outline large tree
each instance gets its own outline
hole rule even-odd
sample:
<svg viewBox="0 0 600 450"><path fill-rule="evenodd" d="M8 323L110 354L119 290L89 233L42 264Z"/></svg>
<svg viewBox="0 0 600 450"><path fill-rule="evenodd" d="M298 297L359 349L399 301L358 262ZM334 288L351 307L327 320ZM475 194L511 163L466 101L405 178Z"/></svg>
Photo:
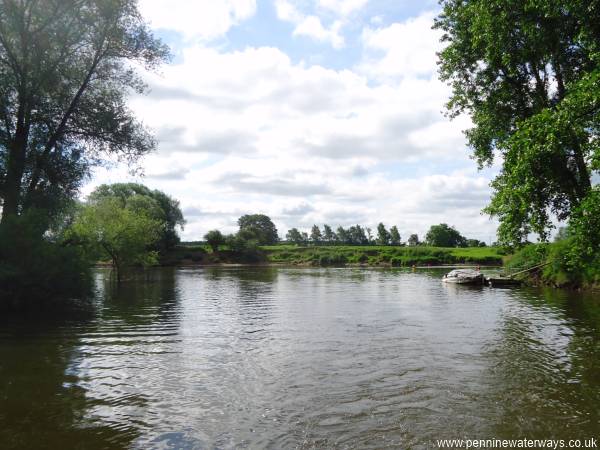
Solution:
<svg viewBox="0 0 600 450"><path fill-rule="evenodd" d="M213 253L215 253L219 250L219 246L225 244L226 240L225 236L218 230L212 230L203 235L206 242L211 248Z"/></svg>
<svg viewBox="0 0 600 450"><path fill-rule="evenodd" d="M159 249L164 250L172 248L180 241L178 233L178 229L183 229L185 222L180 206L179 201L159 190L153 190L143 185L135 183L115 183L113 184L104 184L98 187L89 195L88 200L93 203L100 201L105 198L117 198L122 202L123 206L128 205L131 207L136 204L138 209L143 210L146 214L150 214L152 218L160 223L162 229L160 238L157 243Z"/></svg>
<svg viewBox="0 0 600 450"><path fill-rule="evenodd" d="M240 231L247 231L253 233L259 245L269 245L277 243L279 239L276 227L269 217L263 214L254 214L250 215L244 215L238 219L238 223Z"/></svg>
<svg viewBox="0 0 600 450"><path fill-rule="evenodd" d="M486 211L500 220L499 239L506 243L520 243L533 231L546 240L554 216L561 220L569 219L592 191L593 173L600 168L600 47L600 1L596 0L442 0L442 12L434 25L443 32L444 49L439 53L441 79L450 83L453 92L448 106L451 117L467 112L474 126L465 133L479 166L491 165L496 156L502 161L502 169L492 184L493 198Z"/></svg>
<svg viewBox="0 0 600 450"><path fill-rule="evenodd" d="M390 228L390 244L396 246L401 244L401 237L397 227L395 225Z"/></svg>
<svg viewBox="0 0 600 450"><path fill-rule="evenodd" d="M105 197L98 201L85 205L67 233L70 240L80 242L92 252L110 259L116 272L119 283L124 269L132 265L149 265L157 262L157 253L150 249L160 237L162 229L162 224L152 218L152 214L145 210L140 211L133 202L125 205L118 197Z"/></svg>
<svg viewBox="0 0 600 450"><path fill-rule="evenodd" d="M336 231L336 240L341 244L350 244L351 242L350 236L348 230L345 229L341 226L339 226Z"/></svg>
<svg viewBox="0 0 600 450"><path fill-rule="evenodd" d="M379 223L377 227L378 236L377 239L377 244L382 245L389 245L391 240L391 237L390 232L388 232L383 223Z"/></svg>
<svg viewBox="0 0 600 450"><path fill-rule="evenodd" d="M408 239L407 242L409 246L415 246L419 245L419 239L417 234L411 234Z"/></svg>
<svg viewBox="0 0 600 450"><path fill-rule="evenodd" d="M315 245L319 245L323 242L323 237L318 225L315 224L311 229L310 239L313 244Z"/></svg>
<svg viewBox="0 0 600 450"><path fill-rule="evenodd" d="M144 93L145 85L134 69L140 65L150 70L168 58L168 49L154 37L140 15L135 0L0 0L0 193L3 223L31 208L45 209L52 214L62 201L73 197L91 167L110 155L132 161L155 147L155 141L142 124L136 120L127 106L126 98L129 93Z"/></svg>
<svg viewBox="0 0 600 450"><path fill-rule="evenodd" d="M297 245L301 245L305 244L304 238L302 234L298 229L294 227L287 232L286 236L286 240L293 243Z"/></svg>
<svg viewBox="0 0 600 450"><path fill-rule="evenodd" d="M336 239L336 236L332 229L328 224L324 224L323 229L323 239L325 243L331 244L335 243Z"/></svg>
<svg viewBox="0 0 600 450"><path fill-rule="evenodd" d="M436 247L465 247L467 244L467 240L453 227L449 226L444 223L437 225L432 225L426 235L426 241L428 245Z"/></svg>

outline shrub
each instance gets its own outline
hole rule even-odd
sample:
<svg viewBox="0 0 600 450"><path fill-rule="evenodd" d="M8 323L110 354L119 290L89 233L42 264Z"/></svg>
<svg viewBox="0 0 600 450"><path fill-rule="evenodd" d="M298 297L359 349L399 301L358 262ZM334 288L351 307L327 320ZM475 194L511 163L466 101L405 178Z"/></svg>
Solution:
<svg viewBox="0 0 600 450"><path fill-rule="evenodd" d="M345 265L347 261L346 257L342 254L325 254L320 256L318 260L318 264L323 267L332 266L341 266Z"/></svg>
<svg viewBox="0 0 600 450"><path fill-rule="evenodd" d="M535 266L543 263L546 259L548 252L548 244L529 244L522 248L513 255L507 259L507 267L515 269L523 269Z"/></svg>
<svg viewBox="0 0 600 450"><path fill-rule="evenodd" d="M46 301L85 296L91 285L91 278L89 268L90 262L81 248L64 242L54 242L44 235L40 225L47 220L37 212L31 212L26 215L15 218L0 227L0 309L11 309L36 308Z"/></svg>

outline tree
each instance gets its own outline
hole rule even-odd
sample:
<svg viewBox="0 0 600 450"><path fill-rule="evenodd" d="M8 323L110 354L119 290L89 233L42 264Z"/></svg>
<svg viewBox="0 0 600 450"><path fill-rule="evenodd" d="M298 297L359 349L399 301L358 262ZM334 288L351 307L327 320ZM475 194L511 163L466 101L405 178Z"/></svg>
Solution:
<svg viewBox="0 0 600 450"><path fill-rule="evenodd" d="M258 256L258 250L259 242L254 231L247 229L241 229L235 234L227 236L226 243L232 251L237 252L251 259L256 259Z"/></svg>
<svg viewBox="0 0 600 450"><path fill-rule="evenodd" d="M500 173L492 183L493 193L492 201L485 211L500 220L499 238L502 243L516 244L525 241L530 232L536 232L543 241L549 236L553 216L566 221L591 194L592 175L600 166L600 66L598 47L600 40L600 6L597 1L584 2L579 0L532 2L514 0L482 1L442 0L442 14L437 18L435 26L444 32L442 40L447 44L440 54L440 76L451 84L453 93L447 106L452 117L468 112L474 126L465 133L479 166L492 165L495 153L501 156L503 163Z"/></svg>
<svg viewBox="0 0 600 450"><path fill-rule="evenodd" d="M293 243L297 245L302 245L304 242L302 234L301 234L297 228L292 228L287 232L286 236L286 240Z"/></svg>
<svg viewBox="0 0 600 450"><path fill-rule="evenodd" d="M316 224L312 226L311 232L310 239L314 245L320 245L322 242L322 235L320 230L318 226Z"/></svg>
<svg viewBox="0 0 600 450"><path fill-rule="evenodd" d="M341 244L349 244L351 243L350 238L347 231L341 226L339 226L336 231L335 236L336 234L336 240Z"/></svg>
<svg viewBox="0 0 600 450"><path fill-rule="evenodd" d="M368 245L372 245L374 242L371 228L368 227L365 229L367 238L367 243Z"/></svg>
<svg viewBox="0 0 600 450"><path fill-rule="evenodd" d="M301 233L302 239L302 243L305 245L307 245L309 241L309 237L307 232L303 232Z"/></svg>
<svg viewBox="0 0 600 450"><path fill-rule="evenodd" d="M444 223L431 226L425 238L428 245L438 247L461 247L466 246L466 240L455 228L451 227Z"/></svg>
<svg viewBox="0 0 600 450"><path fill-rule="evenodd" d="M361 226L357 224L358 225L352 226L348 229L348 234L349 242L353 245L368 245L369 242L364 230Z"/></svg>
<svg viewBox="0 0 600 450"><path fill-rule="evenodd" d="M125 102L128 92L144 93L145 85L133 67L153 68L168 59L168 48L154 37L138 12L136 0L68 0L22 1L7 0L0 2L0 196L3 203L2 223L32 208L43 209L51 215L60 208L61 202L74 197L91 167L100 162L105 155L114 155L132 162L155 147L155 141L141 123L136 120Z"/></svg>
<svg viewBox="0 0 600 450"><path fill-rule="evenodd" d="M476 239L467 239L466 242L466 246L469 247L484 247L486 246L485 242L480 241Z"/></svg>
<svg viewBox="0 0 600 450"><path fill-rule="evenodd" d="M121 282L122 272L126 267L137 264L144 265L150 265L156 263L158 254L150 249L160 237L161 229L161 223L148 215L123 204L119 198L106 197L97 202L85 205L68 232L71 240L77 240L86 246L90 251L110 258L116 271L118 281Z"/></svg>
<svg viewBox="0 0 600 450"><path fill-rule="evenodd" d="M397 227L395 225L390 228L390 241L391 245L396 246L401 244L401 237Z"/></svg>
<svg viewBox="0 0 600 450"><path fill-rule="evenodd" d="M244 215L238 219L238 223L240 231L244 230L254 233L259 245L271 245L277 243L279 239L276 227L275 226L269 217L263 214L254 214L252 215Z"/></svg>
<svg viewBox="0 0 600 450"><path fill-rule="evenodd" d="M93 191L87 199L91 202L96 202L108 197L118 199L122 202L123 206L128 205L129 208L143 210L147 215L160 222L162 227L161 236L157 244L157 248L164 250L170 249L179 243L178 228L183 229L185 221L178 201L172 198L163 192L158 190L152 190L143 185L134 183L116 183L111 185L105 184L100 186Z"/></svg>
<svg viewBox="0 0 600 450"><path fill-rule="evenodd" d="M213 253L218 252L219 246L225 244L225 238L222 233L218 230L211 230L204 235L204 239L211 248Z"/></svg>
<svg viewBox="0 0 600 450"><path fill-rule="evenodd" d="M415 246L419 245L419 239L417 234L411 234L408 239L408 241L407 241L409 246Z"/></svg>
<svg viewBox="0 0 600 450"><path fill-rule="evenodd" d="M325 224L324 223L323 230L323 239L325 243L331 244L335 243L336 239L336 236L332 229L329 225Z"/></svg>
<svg viewBox="0 0 600 450"><path fill-rule="evenodd" d="M377 243L380 245L388 245L390 244L391 236L389 232L386 229L383 223L379 223L377 229L378 235L377 239Z"/></svg>

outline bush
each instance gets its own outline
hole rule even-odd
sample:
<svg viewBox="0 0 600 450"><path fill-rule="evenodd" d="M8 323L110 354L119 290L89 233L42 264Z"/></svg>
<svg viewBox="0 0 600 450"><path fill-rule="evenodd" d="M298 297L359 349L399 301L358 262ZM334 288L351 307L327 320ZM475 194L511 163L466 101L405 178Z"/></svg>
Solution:
<svg viewBox="0 0 600 450"><path fill-rule="evenodd" d="M543 275L543 280L556 286L582 286L596 285L600 284L600 255L595 254L591 255L586 255L577 244L576 237L572 237L558 241L548 246L548 252L547 261L550 263L544 268Z"/></svg>
<svg viewBox="0 0 600 450"><path fill-rule="evenodd" d="M525 246L512 255L511 257L507 258L507 267L513 269L526 269L541 264L546 260L548 253L548 244L530 244Z"/></svg>
<svg viewBox="0 0 600 450"><path fill-rule="evenodd" d="M32 212L24 216L18 217L0 226L0 309L17 309L36 308L46 301L85 296L91 287L90 262L81 248L58 241L54 242L44 235L43 226L46 220L39 212Z"/></svg>
<svg viewBox="0 0 600 450"><path fill-rule="evenodd" d="M368 262L369 258L367 254L366 253L362 253L357 257L357 261L362 264Z"/></svg>
<svg viewBox="0 0 600 450"><path fill-rule="evenodd" d="M318 260L318 264L323 267L332 266L342 266L346 264L347 258L342 254L325 254L320 256Z"/></svg>
<svg viewBox="0 0 600 450"><path fill-rule="evenodd" d="M390 262L393 267L399 267L404 265L403 262L404 261L402 257L400 257L396 256L391 258Z"/></svg>

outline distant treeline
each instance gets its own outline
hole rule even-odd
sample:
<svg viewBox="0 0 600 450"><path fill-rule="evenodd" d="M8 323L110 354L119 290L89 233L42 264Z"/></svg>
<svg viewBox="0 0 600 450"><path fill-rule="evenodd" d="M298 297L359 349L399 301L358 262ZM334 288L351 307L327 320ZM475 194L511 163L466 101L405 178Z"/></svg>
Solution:
<svg viewBox="0 0 600 450"><path fill-rule="evenodd" d="M334 231L331 226L325 224L322 229L316 224L311 228L310 233L293 228L286 233L286 241L298 245L365 245L398 246L408 245L412 246L425 245L437 247L485 247L485 243L476 239L469 239L461 235L455 228L443 223L431 226L422 243L417 234L411 234L404 243L396 225L392 226L389 231L383 223L379 223L375 234L371 228L356 224L347 228L340 226Z"/></svg>
<svg viewBox="0 0 600 450"><path fill-rule="evenodd" d="M362 246L374 245L385 246L413 246L426 245L436 247L485 247L485 243L476 239L469 239L465 237L453 227L443 223L431 226L425 237L425 241L421 242L417 234L411 234L404 243L396 225L392 226L389 231L383 223L379 223L375 230L357 224L346 228L339 226L335 230L329 225L325 223L321 229L317 224L313 225L309 232L293 228L286 233L284 242L301 246L323 246L339 245ZM247 251L262 245L274 245L281 242L277 229L270 218L263 214L243 215L238 219L239 231L235 234L227 236L217 230L212 230L205 234L204 238L206 243L216 252L221 245L226 245L231 249L238 251Z"/></svg>

